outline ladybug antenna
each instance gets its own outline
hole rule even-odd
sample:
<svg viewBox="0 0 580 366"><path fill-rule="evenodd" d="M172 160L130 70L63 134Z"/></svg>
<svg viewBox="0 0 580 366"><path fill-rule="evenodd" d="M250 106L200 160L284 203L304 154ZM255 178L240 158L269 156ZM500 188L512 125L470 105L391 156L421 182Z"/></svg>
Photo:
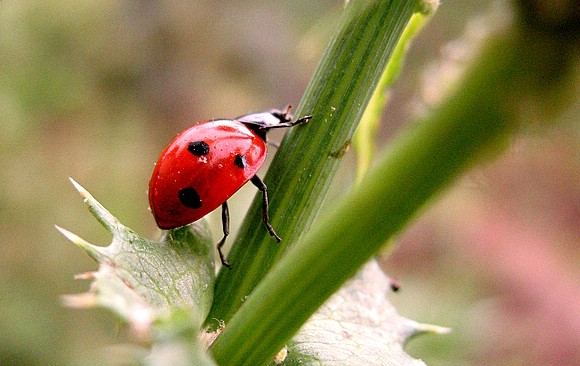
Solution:
<svg viewBox="0 0 580 366"><path fill-rule="evenodd" d="M284 110L283 112L286 116L290 115L290 110L292 109L292 105L289 104ZM288 118L291 119L291 118L292 117Z"/></svg>

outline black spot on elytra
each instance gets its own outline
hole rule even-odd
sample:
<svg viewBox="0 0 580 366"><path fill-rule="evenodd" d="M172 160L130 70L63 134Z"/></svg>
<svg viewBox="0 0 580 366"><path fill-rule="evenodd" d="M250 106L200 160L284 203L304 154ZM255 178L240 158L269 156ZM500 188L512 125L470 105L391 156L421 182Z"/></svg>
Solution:
<svg viewBox="0 0 580 366"><path fill-rule="evenodd" d="M181 203L185 206L190 208L197 209L201 207L202 203L201 199L199 195L195 189L191 187L186 188L182 189L178 192L178 196Z"/></svg>
<svg viewBox="0 0 580 366"><path fill-rule="evenodd" d="M238 167L244 169L247 167L247 162L245 156L240 154L236 154L234 161L234 164Z"/></svg>
<svg viewBox="0 0 580 366"><path fill-rule="evenodd" d="M203 156L208 154L210 149L209 145L206 142L202 141L193 141L188 144L188 151L192 153L193 155L198 156Z"/></svg>

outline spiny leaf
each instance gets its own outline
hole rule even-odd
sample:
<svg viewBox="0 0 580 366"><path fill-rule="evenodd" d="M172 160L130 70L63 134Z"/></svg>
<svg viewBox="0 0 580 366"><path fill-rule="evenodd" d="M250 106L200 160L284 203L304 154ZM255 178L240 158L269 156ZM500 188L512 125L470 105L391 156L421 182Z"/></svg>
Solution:
<svg viewBox="0 0 580 366"><path fill-rule="evenodd" d="M403 317L398 314L387 298L390 287L389 281L374 259L364 267L361 272L328 300L308 321L293 340L289 350L289 355L285 364L346 366L347 365L376 366L425 365L422 361L414 359L404 352L403 345L409 337L425 332L446 333L450 329L429 325L421 324Z"/></svg>
<svg viewBox="0 0 580 366"><path fill-rule="evenodd" d="M144 238L122 224L89 193L81 186L71 179L75 187L81 194L91 212L103 226L109 230L114 238L108 247L101 247L91 244L67 230L57 227L62 234L84 250L99 263L99 269L81 278L94 279L89 292L81 295L72 295L65 297L65 303L70 306L81 307L103 306L111 310L128 323L140 340L149 337L152 323L161 317L181 308L191 309L195 316L195 328L196 332L207 315L213 299L213 285L215 277L213 254L213 241L205 221L201 221L191 225L171 231L158 241Z"/></svg>

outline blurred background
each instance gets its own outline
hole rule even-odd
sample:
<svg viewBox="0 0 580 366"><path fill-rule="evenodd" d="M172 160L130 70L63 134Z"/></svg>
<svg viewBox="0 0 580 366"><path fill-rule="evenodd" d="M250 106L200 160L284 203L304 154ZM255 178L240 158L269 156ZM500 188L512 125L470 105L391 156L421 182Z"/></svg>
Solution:
<svg viewBox="0 0 580 366"><path fill-rule="evenodd" d="M167 1L5 0L0 2L0 257L0 365L88 365L108 363L113 345L126 342L124 331L109 312L98 310L82 311L63 308L59 295L86 291L89 283L73 280L73 275L97 268L93 261L54 230L55 223L94 243L106 245L111 237L91 216L66 178L74 177L124 223L145 236L154 237L158 232L148 209L147 182L159 153L175 134L199 120L226 117L298 103L335 26L343 5L341 1ZM402 291L390 296L401 313L418 321L454 327L451 336L422 336L408 343L408 352L430 365L580 365L580 190L578 101L574 108L549 125L524 132L500 158L482 165L457 182L399 237L399 248L383 264L402 284ZM444 45L461 34L469 20L488 9L488 1L471 2L447 0L414 44L387 110L379 138L380 147L415 116L426 70L441 56ZM244 187L230 203L234 230L256 191ZM346 157L332 194L346 193L353 181L354 161L352 153ZM210 219L219 233L219 216Z"/></svg>

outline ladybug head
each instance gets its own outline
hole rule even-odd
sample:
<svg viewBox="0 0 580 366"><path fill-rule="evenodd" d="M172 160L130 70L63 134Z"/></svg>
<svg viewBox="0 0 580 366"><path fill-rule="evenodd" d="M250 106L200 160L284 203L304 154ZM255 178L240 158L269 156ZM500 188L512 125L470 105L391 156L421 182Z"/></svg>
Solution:
<svg viewBox="0 0 580 366"><path fill-rule="evenodd" d="M240 116L234 119L246 125L253 129L262 129L266 130L270 128L276 128L276 126L282 123L287 123L292 120L292 116L289 112L291 106L288 106L284 111L277 109L272 109L264 112L252 113Z"/></svg>
<svg viewBox="0 0 580 366"><path fill-rule="evenodd" d="M290 113L291 106L287 106L284 110L272 109L268 111L248 114L235 118L236 121L242 123L255 132L263 139L265 140L267 131L274 128L287 128L299 124L307 123L311 116L305 116L296 121L292 122L293 117Z"/></svg>

